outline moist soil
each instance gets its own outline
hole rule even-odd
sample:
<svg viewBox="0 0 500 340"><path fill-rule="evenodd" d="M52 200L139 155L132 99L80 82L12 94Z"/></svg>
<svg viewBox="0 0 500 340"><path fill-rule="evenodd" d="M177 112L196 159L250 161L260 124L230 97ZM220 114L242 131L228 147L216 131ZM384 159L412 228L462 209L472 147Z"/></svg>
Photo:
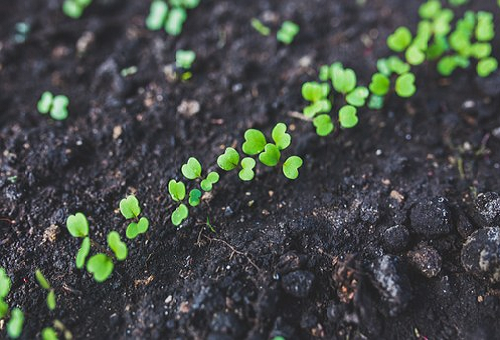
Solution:
<svg viewBox="0 0 500 340"><path fill-rule="evenodd" d="M318 138L312 125L289 114L305 107L300 91L302 82L316 80L319 65L340 61L356 70L360 83L368 84L377 59L389 55L384 39L400 24L416 28L418 1L371 0L363 4L351 0L226 1L205 0L191 12L179 38L147 30L143 22L149 10L149 1L95 0L79 21L63 16L59 1L20 0L0 3L0 262L14 281L8 302L25 310L26 322L22 339L34 339L57 318L79 339L269 339L277 335L289 339L334 338L411 339L492 339L500 332L498 287L482 275L471 275L461 263L461 249L472 231L498 224L500 180L499 130L500 78L498 72L486 80L476 78L474 70L459 71L447 79L439 78L432 63L416 68L418 93L410 101L391 97L382 111L361 110L359 125L334 137ZM268 132L281 120L292 129L292 153L304 157L299 179L290 182L280 172L260 167L254 182L242 184L233 173L223 174L214 191L178 230L169 220L174 207L166 189L169 179L180 177L180 166L192 155L211 168L224 147L240 143L245 129L253 127ZM129 256L105 283L97 284L86 271L75 269L74 258L80 242L70 236L65 227L66 216L81 211L89 217L92 238L105 246L105 235L111 230L125 231L126 223L117 210L121 197L134 192L151 222L150 231L129 243ZM69 118L59 123L37 113L36 102L45 90L70 97ZM259 17L275 32L283 20L295 20L302 30L289 47L278 43L274 36L262 37L249 25L252 17ZM177 49L193 49L197 55L190 81L172 81L169 76ZM33 275L39 267L55 288L58 299L57 310L49 312ZM16 41L16 22L28 23L31 29L24 44ZM475 1L471 7L499 12L494 1ZM178 107L185 101L197 101L201 109L196 114ZM137 73L124 77L119 71L136 65Z"/></svg>

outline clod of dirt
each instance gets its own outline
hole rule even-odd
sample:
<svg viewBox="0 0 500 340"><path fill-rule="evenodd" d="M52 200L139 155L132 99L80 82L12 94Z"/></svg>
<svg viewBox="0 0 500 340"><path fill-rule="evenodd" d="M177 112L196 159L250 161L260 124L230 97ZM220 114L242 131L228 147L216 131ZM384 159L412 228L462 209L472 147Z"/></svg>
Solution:
<svg viewBox="0 0 500 340"><path fill-rule="evenodd" d="M289 294L299 298L303 298L307 297L310 291L315 277L313 273L306 271L302 270L298 270L287 274L283 276L281 283L283 290Z"/></svg>
<svg viewBox="0 0 500 340"><path fill-rule="evenodd" d="M462 264L466 271L480 277L485 278L493 282L500 282L500 227L492 227L488 228L480 229L471 234L463 246L461 253L461 258Z"/></svg>
<svg viewBox="0 0 500 340"><path fill-rule="evenodd" d="M450 233L452 231L451 214L447 201L444 197L436 197L430 201L424 202L419 202L416 206L412 208L410 215L411 225L414 231L428 238L433 238Z"/></svg>
<svg viewBox="0 0 500 340"><path fill-rule="evenodd" d="M476 202L476 208L482 219L489 227L500 222L500 195L495 192L486 192L478 195Z"/></svg>
<svg viewBox="0 0 500 340"><path fill-rule="evenodd" d="M459 211L459 214L457 222L457 231L459 232L462 237L466 238L474 232L475 228L474 226L469 219L464 213Z"/></svg>
<svg viewBox="0 0 500 340"><path fill-rule="evenodd" d="M373 284L377 289L386 308L389 315L392 316L396 316L403 312L412 298L412 290L409 279L406 272L406 269L401 260L398 256L388 255L384 255L373 262L370 267L371 275L370 277Z"/></svg>
<svg viewBox="0 0 500 340"><path fill-rule="evenodd" d="M431 278L437 276L441 270L442 261L440 255L437 250L432 247L428 246L423 246L418 249L413 251L409 251L407 255L411 264L422 273L425 277Z"/></svg>
<svg viewBox="0 0 500 340"><path fill-rule="evenodd" d="M211 335L215 336L216 335L222 337L213 337L218 339L225 338L221 335L228 335L230 339L235 338L241 338L243 331L241 322L235 314L231 313L215 313L213 317L211 322L210 327L213 332Z"/></svg>
<svg viewBox="0 0 500 340"><path fill-rule="evenodd" d="M200 111L200 105L198 101L194 100L183 100L179 106L177 107L177 111L182 115L188 118L192 117Z"/></svg>
<svg viewBox="0 0 500 340"><path fill-rule="evenodd" d="M410 235L408 230L405 226L401 225L398 225L387 228L383 233L383 237L384 249L389 252L396 253L403 251L407 247Z"/></svg>
<svg viewBox="0 0 500 340"><path fill-rule="evenodd" d="M282 275L290 272L295 271L300 269L301 265L304 260L295 252L291 251L281 256L277 264L277 272Z"/></svg>

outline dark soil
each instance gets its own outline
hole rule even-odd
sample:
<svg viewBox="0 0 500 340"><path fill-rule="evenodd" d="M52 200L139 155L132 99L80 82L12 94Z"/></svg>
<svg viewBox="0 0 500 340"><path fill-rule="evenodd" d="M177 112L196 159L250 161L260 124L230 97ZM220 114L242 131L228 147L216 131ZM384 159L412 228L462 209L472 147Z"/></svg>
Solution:
<svg viewBox="0 0 500 340"><path fill-rule="evenodd" d="M351 0L224 1L205 0L191 13L179 39L144 29L150 1L95 0L80 20L69 19L60 11L60 1L17 0L0 2L0 263L14 280L8 302L27 312L23 339L33 339L56 318L64 322L76 338L113 339L121 338L268 339L281 334L287 339L332 338L412 339L496 338L500 330L498 288L491 272L482 274L473 253L464 255L476 276L464 270L460 254L467 237L477 229L499 225L500 205L494 193L477 197L482 192L500 192L499 73L486 80L476 79L473 70L461 71L446 80L438 78L433 64L421 66L416 73L419 91L410 101L393 98L381 112L362 112L359 126L334 138L318 138L310 124L289 116L288 112L302 110L301 83L315 79L318 66L338 60L355 69L361 82L367 84L377 59L388 55L384 39L398 25L416 26L418 1L371 0L362 6ZM179 231L170 222L171 203L166 183L180 174L179 167L190 155L211 166L223 147L240 141L245 128L256 127L269 132L278 120L293 125L294 151L306 160L298 180L290 182L277 172L261 169L253 183L243 184L232 174L224 175L208 204L196 210ZM110 229L125 230L126 224L116 208L126 193L136 193L152 223L150 231L129 244L129 259L117 265L112 279L97 285L87 272L75 269L74 258L79 243L65 229L66 216L81 210L90 218L92 237L103 244ZM291 46L281 46L274 37L261 37L249 24L251 17L268 18L274 31L287 18L299 23L302 30ZM36 113L36 102L45 89L70 97L70 117L62 123ZM180 48L194 49L197 54L191 81L170 83L164 71ZM44 302L45 294L34 281L34 270L40 267L57 291L58 308L49 313ZM176 110L183 100L198 100L201 111L189 118ZM15 23L26 22L32 27L25 44L14 42ZM470 252L497 244L482 233L471 238ZM474 6L499 13L494 0L474 1ZM123 78L119 71L135 64L138 73ZM217 233L213 233L204 225L208 216ZM373 46L361 43L371 36ZM492 258L500 255L488 248Z"/></svg>

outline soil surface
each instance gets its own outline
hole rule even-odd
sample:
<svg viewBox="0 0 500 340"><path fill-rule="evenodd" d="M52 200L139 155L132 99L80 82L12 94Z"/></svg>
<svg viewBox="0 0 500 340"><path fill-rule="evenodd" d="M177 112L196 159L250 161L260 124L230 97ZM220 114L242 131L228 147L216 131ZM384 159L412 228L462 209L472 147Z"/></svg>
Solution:
<svg viewBox="0 0 500 340"><path fill-rule="evenodd" d="M302 82L316 80L319 65L340 61L356 70L360 83L368 84L377 59L389 55L384 39L400 24L416 28L418 1L375 0L363 2L322 0L253 1L205 0L189 14L182 34L177 38L146 30L144 23L150 1L95 0L79 21L63 16L60 0L0 2L0 262L14 281L8 304L22 307L27 317L22 339L33 339L56 318L62 321L77 339L269 339L277 335L290 339L333 338L412 339L484 339L497 337L500 330L500 300L495 272L500 267L497 240L500 211L500 122L500 73L478 80L473 70L459 71L447 80L439 78L432 63L416 70L418 93L410 100L391 98L382 111L361 111L359 125L337 137L318 138L311 124L288 115L305 107L300 92ZM192 155L211 167L223 148L241 142L243 131L254 126L268 133L279 120L288 123L293 131L292 151L305 160L298 180L289 182L277 171L261 168L252 184L242 184L234 174L223 175L209 202L195 210L178 231L169 221L173 206L167 191L168 180L180 176L179 167ZM135 192L152 224L148 233L129 243L129 259L117 265L113 276L103 284L95 283L87 272L75 268L74 259L80 241L71 237L64 226L67 216L80 210L89 217L92 238L103 244L109 230L125 231L126 223L117 211L120 198ZM36 112L36 102L45 90L70 97L70 118L60 123ZM302 29L293 44L284 47L272 36L262 37L249 25L252 17L260 18L275 32L284 19L296 21ZM177 49L193 49L197 55L191 81L173 82L167 77ZM56 289L59 306L51 313L44 304L45 294L36 284L33 273L39 267ZM21 21L31 26L25 43L16 42L16 26ZM198 101L201 110L191 116L178 107L185 101ZM474 1L473 9L489 9L499 16L495 1ZM478 266L478 254L488 254L489 272ZM135 65L139 72L123 77L119 71ZM207 216L216 233L206 227Z"/></svg>

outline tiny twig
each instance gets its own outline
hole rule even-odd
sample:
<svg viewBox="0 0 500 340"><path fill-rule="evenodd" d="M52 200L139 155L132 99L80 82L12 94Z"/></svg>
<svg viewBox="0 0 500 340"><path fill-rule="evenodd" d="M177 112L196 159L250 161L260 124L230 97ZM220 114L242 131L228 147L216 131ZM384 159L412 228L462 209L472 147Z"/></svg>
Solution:
<svg viewBox="0 0 500 340"><path fill-rule="evenodd" d="M230 259L233 255L233 254L237 254L245 257L252 266L259 271L261 271L260 267L258 267L255 263L248 255L249 254L238 250L233 246L226 241L221 239L215 238L211 238L207 236L204 235L204 237L208 239L211 243L211 241L215 241L220 242L224 244L229 248L230 248L233 253L230 255Z"/></svg>
<svg viewBox="0 0 500 340"><path fill-rule="evenodd" d="M288 111L288 116L299 119L305 121L312 122L313 120L311 118L307 117L303 114L297 111Z"/></svg>

